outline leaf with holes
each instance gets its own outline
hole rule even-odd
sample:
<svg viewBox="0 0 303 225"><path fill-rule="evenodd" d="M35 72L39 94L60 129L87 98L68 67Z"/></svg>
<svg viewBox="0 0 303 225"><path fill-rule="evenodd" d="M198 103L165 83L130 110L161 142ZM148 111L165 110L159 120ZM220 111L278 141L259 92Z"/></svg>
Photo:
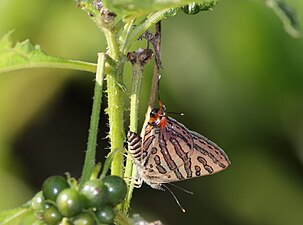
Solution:
<svg viewBox="0 0 303 225"><path fill-rule="evenodd" d="M142 16L150 14L160 10L167 10L173 8L177 8L188 4L194 2L191 0L160 0L162 1L156 0L104 0L102 1L106 8L120 16L127 17L133 17L133 18ZM199 3L204 4L209 2L209 0L197 0L196 3Z"/></svg>

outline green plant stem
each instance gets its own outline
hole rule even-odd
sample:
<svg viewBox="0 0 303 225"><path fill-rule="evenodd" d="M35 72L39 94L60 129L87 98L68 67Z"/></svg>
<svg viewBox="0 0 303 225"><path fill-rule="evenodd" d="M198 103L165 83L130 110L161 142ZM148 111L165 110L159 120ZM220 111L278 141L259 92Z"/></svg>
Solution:
<svg viewBox="0 0 303 225"><path fill-rule="evenodd" d="M126 214L121 213L120 211L116 211L116 216L115 221L116 219L116 224L121 225L133 225L125 215Z"/></svg>
<svg viewBox="0 0 303 225"><path fill-rule="evenodd" d="M81 178L80 181L80 186L82 186L90 177L93 171L94 166L95 164L95 160L96 148L98 128L99 122L100 110L102 99L102 89L104 77L105 58L105 54L101 52L98 56L98 61L96 77L94 95L93 100L93 104L91 117L89 133L86 153L84 165Z"/></svg>
<svg viewBox="0 0 303 225"><path fill-rule="evenodd" d="M119 56L119 52L118 45L113 32L105 28L104 31L108 45L109 55L112 59L118 62L115 70L111 73L107 74L107 83L108 103L108 107L107 112L109 116L109 126L110 124L109 136L111 144L111 152L113 152L117 149L124 149L123 145L124 145L125 136L124 129L124 96L123 89L121 88L123 81L123 72L124 62ZM123 154L118 154L114 155L111 168L111 174L123 177Z"/></svg>
<svg viewBox="0 0 303 225"><path fill-rule="evenodd" d="M135 20L133 19L128 21L124 24L124 28L122 34L121 32L120 41L121 45L120 46L120 50L124 55L128 52L124 52L125 46L127 42L126 42L131 31Z"/></svg>
<svg viewBox="0 0 303 225"><path fill-rule="evenodd" d="M108 110L107 110L109 117L109 123L110 127L109 136L111 144L111 153L117 149L123 149L124 139L125 141L124 124L124 118L123 113L124 111L123 92L117 82L119 78L113 74L109 74L107 77L107 81L108 103ZM116 175L122 177L123 175L123 154L118 153L114 155L111 168L111 174Z"/></svg>
<svg viewBox="0 0 303 225"><path fill-rule="evenodd" d="M108 54L116 63L116 67L108 72L106 78L107 82L108 104L107 112L109 116L109 137L111 144L111 153L114 153L116 150L123 149L125 139L124 126L124 95L122 87L123 85L123 70L125 62L125 56L130 48L145 31L153 25L167 16L166 14L167 10L162 10L152 14L133 29L132 30L133 21L128 21L124 26L124 27L119 40L115 35L120 33L113 29L112 23L105 23L101 17L93 9L85 8L93 11L92 12L97 15L94 20L104 33L108 44ZM142 81L142 66L138 65L132 69L134 69L133 83L131 101L131 120L130 129L135 132L137 131L139 96ZM123 177L123 163L124 159L123 154L113 154L113 158L111 166L111 174ZM132 162L130 157L128 157L126 165L125 177L130 178L134 174ZM131 183L128 190L127 199L124 204L124 212L126 213L129 207L133 189L133 183ZM118 40L121 42L118 44Z"/></svg>
<svg viewBox="0 0 303 225"><path fill-rule="evenodd" d="M139 63L135 63L134 65L133 63L132 80L131 96L130 109L130 130L134 132L137 132L138 126L139 103L141 90L143 74L143 66Z"/></svg>
<svg viewBox="0 0 303 225"><path fill-rule="evenodd" d="M160 10L162 11L158 11L150 15L133 29L128 36L126 42L125 46L122 52L125 54L129 50L133 43L135 43L140 36L153 25L162 20L166 18L166 12L169 10Z"/></svg>
<svg viewBox="0 0 303 225"><path fill-rule="evenodd" d="M131 92L130 113L130 131L137 133L138 129L138 122L139 106L139 102L142 83L143 73L143 67L139 62L133 64L132 71L132 85ZM123 206L123 210L126 215L131 204L130 203L134 187L134 181L133 174L136 174L136 168L134 164L133 166L132 160L132 156L128 151L128 156L126 160L126 164L124 176L127 180L129 184L128 188L128 192ZM131 179L130 181L129 183L129 179Z"/></svg>
<svg viewBox="0 0 303 225"><path fill-rule="evenodd" d="M116 40L116 38L112 30L108 29L104 29L104 31L108 46L108 54L112 59L116 61L119 60L119 51L118 44Z"/></svg>
<svg viewBox="0 0 303 225"><path fill-rule="evenodd" d="M124 124L124 96L123 91L121 87L123 83L123 76L124 60L120 55L118 41L117 37L114 35L118 32L114 30L114 21L109 21L105 18L103 14L99 12L91 1L87 2L82 1L79 5L83 10L87 12L91 15L93 20L102 31L104 32L108 47L108 56L112 58L117 64L113 70L108 72L106 78L107 82L108 104L107 112L109 117L109 137L111 144L111 154L117 149L123 149L124 139L125 141ZM123 154L114 154L111 167L111 174L123 177Z"/></svg>

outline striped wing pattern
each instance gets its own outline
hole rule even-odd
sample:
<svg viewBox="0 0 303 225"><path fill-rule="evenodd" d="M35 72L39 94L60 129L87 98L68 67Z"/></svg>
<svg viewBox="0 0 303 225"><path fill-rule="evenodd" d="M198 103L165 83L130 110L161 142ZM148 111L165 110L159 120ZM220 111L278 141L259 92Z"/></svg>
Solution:
<svg viewBox="0 0 303 225"><path fill-rule="evenodd" d="M132 132L128 133L128 147L136 165L139 177L141 179L154 188L161 189L161 184L183 180L213 174L223 170L230 165L230 161L224 151L214 143L203 136L193 131L188 130L184 125L169 117L165 116L161 118L161 125L154 125L148 124L145 129L145 134L143 139L138 135Z"/></svg>

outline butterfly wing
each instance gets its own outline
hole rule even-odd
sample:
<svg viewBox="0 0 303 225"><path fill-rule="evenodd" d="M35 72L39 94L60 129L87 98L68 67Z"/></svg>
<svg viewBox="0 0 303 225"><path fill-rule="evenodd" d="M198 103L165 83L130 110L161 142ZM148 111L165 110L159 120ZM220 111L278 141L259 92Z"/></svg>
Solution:
<svg viewBox="0 0 303 225"><path fill-rule="evenodd" d="M171 118L167 118L167 123L165 127L154 127L150 129L147 128L143 141L143 151L141 163L142 178L149 184L157 184L172 182L213 174L225 169L230 165L230 161L224 151L214 143L209 140L202 135L193 131L189 131L184 125Z"/></svg>
<svg viewBox="0 0 303 225"><path fill-rule="evenodd" d="M143 140L142 157L140 166L143 171L143 179L155 181L159 183L164 183L192 178L193 174L191 168L191 163L190 159L192 154L193 154L194 142L189 130L182 124L171 118L167 117L166 119L165 126L152 126L147 125L145 134ZM179 172L181 168L184 173Z"/></svg>
<svg viewBox="0 0 303 225"><path fill-rule="evenodd" d="M189 131L194 141L193 155L192 153L191 158L191 165L192 165L191 169L193 172L193 177L203 176L213 174L221 171L227 168L231 164L225 152L217 145L202 135L193 131Z"/></svg>

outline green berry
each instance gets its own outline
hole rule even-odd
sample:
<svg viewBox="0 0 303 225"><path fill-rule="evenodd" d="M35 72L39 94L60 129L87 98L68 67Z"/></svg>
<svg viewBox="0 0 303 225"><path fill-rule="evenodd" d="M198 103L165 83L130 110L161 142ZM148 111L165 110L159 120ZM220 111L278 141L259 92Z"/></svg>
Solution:
<svg viewBox="0 0 303 225"><path fill-rule="evenodd" d="M93 215L87 212L83 212L85 213L82 213L76 216L73 221L73 225L94 225L96 224L95 221L94 217L92 216Z"/></svg>
<svg viewBox="0 0 303 225"><path fill-rule="evenodd" d="M84 203L83 198L79 192L73 189L69 188L62 191L58 196L56 201L59 212L63 215L68 217L73 216L79 213L84 207Z"/></svg>
<svg viewBox="0 0 303 225"><path fill-rule="evenodd" d="M111 206L108 206L104 207L105 208L99 210L95 213L97 218L98 218L99 223L104 224L110 224L114 222L115 214L114 210Z"/></svg>
<svg viewBox="0 0 303 225"><path fill-rule="evenodd" d="M122 202L126 196L127 188L125 181L120 177L116 176L106 176L102 181L104 185L107 189L108 195L108 202L113 206L115 206Z"/></svg>
<svg viewBox="0 0 303 225"><path fill-rule="evenodd" d="M48 178L43 182L42 189L43 195L45 198L46 199L50 200L55 201L59 193L63 190L67 188L69 188L69 186L66 179L64 177L60 176L52 176Z"/></svg>
<svg viewBox="0 0 303 225"><path fill-rule="evenodd" d="M108 201L112 206L116 206L117 205L123 201L126 195L127 191L127 186L125 182L121 177L115 176L106 176L102 181L106 187L108 192Z"/></svg>
<svg viewBox="0 0 303 225"><path fill-rule="evenodd" d="M56 225L61 221L62 217L62 215L61 215L56 207L52 205L49 206L49 207L44 210L43 215L42 217L45 223L49 225Z"/></svg>
<svg viewBox="0 0 303 225"><path fill-rule="evenodd" d="M80 193L84 196L86 205L86 207L90 208L91 207L101 208L105 206L107 202L108 194L107 189L101 181L102 180L91 180L86 182L85 182L83 186L80 191Z"/></svg>

